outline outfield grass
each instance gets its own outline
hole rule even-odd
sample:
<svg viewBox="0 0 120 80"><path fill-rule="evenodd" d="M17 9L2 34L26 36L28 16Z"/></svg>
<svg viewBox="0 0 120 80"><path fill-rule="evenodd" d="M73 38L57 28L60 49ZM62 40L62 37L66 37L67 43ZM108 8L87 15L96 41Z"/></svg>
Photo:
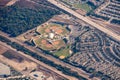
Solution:
<svg viewBox="0 0 120 80"><path fill-rule="evenodd" d="M36 45L40 48L44 49L45 50L51 50L55 48L56 47L50 47L52 48L45 47L47 46L42 43L41 44L41 40L45 39L44 38L40 38L38 39L37 39L34 41Z"/></svg>
<svg viewBox="0 0 120 80"><path fill-rule="evenodd" d="M57 45L54 45L55 48L58 49L61 47L66 45L64 41L63 40L59 40L61 42Z"/></svg>
<svg viewBox="0 0 120 80"><path fill-rule="evenodd" d="M69 46L65 47L64 49L54 52L53 54L58 57L63 56L68 57L70 55L69 52Z"/></svg>
<svg viewBox="0 0 120 80"><path fill-rule="evenodd" d="M47 26L45 27L39 27L38 29L38 33L42 34L45 33L45 29L49 27Z"/></svg>
<svg viewBox="0 0 120 80"><path fill-rule="evenodd" d="M52 26L57 26L61 27L61 25L59 24L51 23L49 24L50 28Z"/></svg>
<svg viewBox="0 0 120 80"><path fill-rule="evenodd" d="M34 42L38 47L41 42L42 38L38 38L40 39L35 39Z"/></svg>

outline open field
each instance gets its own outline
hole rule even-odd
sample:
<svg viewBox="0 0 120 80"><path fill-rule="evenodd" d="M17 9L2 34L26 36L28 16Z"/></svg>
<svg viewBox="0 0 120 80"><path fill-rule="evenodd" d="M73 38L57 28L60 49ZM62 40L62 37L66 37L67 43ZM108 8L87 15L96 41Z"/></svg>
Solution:
<svg viewBox="0 0 120 80"><path fill-rule="evenodd" d="M91 11L93 9L87 4L74 4L74 6L75 8L85 10L87 12Z"/></svg>
<svg viewBox="0 0 120 80"><path fill-rule="evenodd" d="M81 3L78 1L79 2L75 1L70 0L72 1L68 0L58 0L64 3L71 8L78 9L79 10L80 9L84 12L88 13L89 12L93 9L93 6L90 5L86 3Z"/></svg>
<svg viewBox="0 0 120 80"><path fill-rule="evenodd" d="M37 65L31 61L26 59L25 58L25 57L20 56L17 52L10 50L2 54L1 59L2 60L6 61L4 62L12 66L13 68L14 66L16 70L20 71L20 72L24 73L24 70L27 72L31 71L37 67ZM16 55L17 54L19 55ZM16 66L17 67L15 67L15 66ZM26 68L27 68L27 69L26 70Z"/></svg>
<svg viewBox="0 0 120 80"><path fill-rule="evenodd" d="M10 50L8 50L2 54L3 56L9 59L17 62L21 62L24 61L24 58L20 56L19 57L19 53L18 55L13 54L17 52Z"/></svg>
<svg viewBox="0 0 120 80"><path fill-rule="evenodd" d="M69 56L70 55L69 51L70 49L68 45L67 47L66 47L63 49L59 50L55 52L53 52L53 56L54 55L60 58L61 59L63 59Z"/></svg>

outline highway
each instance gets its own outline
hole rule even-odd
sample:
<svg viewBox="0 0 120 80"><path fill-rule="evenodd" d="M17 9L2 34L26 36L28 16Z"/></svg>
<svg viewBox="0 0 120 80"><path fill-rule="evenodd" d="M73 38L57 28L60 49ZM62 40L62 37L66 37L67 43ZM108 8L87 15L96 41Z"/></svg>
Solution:
<svg viewBox="0 0 120 80"><path fill-rule="evenodd" d="M64 10L69 13L81 20L82 20L92 26L98 29L107 34L111 36L115 39L119 41L120 41L120 35L117 34L113 32L113 31L106 28L94 22L83 16L71 9L62 4L61 3L54 0L48 0L49 2L63 10Z"/></svg>

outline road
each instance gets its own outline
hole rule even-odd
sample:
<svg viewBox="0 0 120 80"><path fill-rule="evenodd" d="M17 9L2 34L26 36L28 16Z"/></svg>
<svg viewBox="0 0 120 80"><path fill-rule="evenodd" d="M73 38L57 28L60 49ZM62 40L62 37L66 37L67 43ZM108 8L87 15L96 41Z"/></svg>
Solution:
<svg viewBox="0 0 120 80"><path fill-rule="evenodd" d="M119 41L120 41L120 35L119 35L108 29L96 23L81 15L73 10L69 8L64 5L61 4L61 3L54 0L48 0L48 1L61 9L62 9L76 17L81 20L82 20L92 26L98 29L107 34L111 36L115 39Z"/></svg>
<svg viewBox="0 0 120 80"><path fill-rule="evenodd" d="M95 10L95 13L100 14L98 13L106 7L106 6L110 4L110 0L105 0L103 4L98 8Z"/></svg>

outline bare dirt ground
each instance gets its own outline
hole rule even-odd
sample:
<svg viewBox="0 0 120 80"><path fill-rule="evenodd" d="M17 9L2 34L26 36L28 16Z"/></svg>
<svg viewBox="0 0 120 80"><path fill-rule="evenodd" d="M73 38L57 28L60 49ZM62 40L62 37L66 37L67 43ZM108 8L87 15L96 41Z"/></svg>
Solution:
<svg viewBox="0 0 120 80"><path fill-rule="evenodd" d="M14 67L16 68L15 69L21 72L23 72L25 70L29 72L30 71L36 68L38 66L33 62L28 61L26 60L21 61L23 62L19 62L15 59L17 58L14 58L15 56L11 56L14 57L11 59L9 59L5 57L2 55L0 56L0 60ZM18 67L15 67L16 65ZM15 53L14 55L16 55ZM9 54L9 53L8 52L8 54Z"/></svg>
<svg viewBox="0 0 120 80"><path fill-rule="evenodd" d="M4 45L1 41L0 44L0 54L3 54L1 55L0 56L0 60L5 63L12 66L13 67L17 70L24 73L25 71L25 73L28 72L29 72L37 67L37 64L32 61L31 60L26 58L27 57L22 56L17 52L13 50L12 50L8 47L4 46Z"/></svg>
<svg viewBox="0 0 120 80"><path fill-rule="evenodd" d="M2 45L0 43L0 55L7 51L8 49Z"/></svg>
<svg viewBox="0 0 120 80"><path fill-rule="evenodd" d="M59 41L55 41L51 44L56 45L57 45L61 42Z"/></svg>
<svg viewBox="0 0 120 80"><path fill-rule="evenodd" d="M9 1L6 5L6 6L10 6L16 3L18 0L13 0Z"/></svg>

